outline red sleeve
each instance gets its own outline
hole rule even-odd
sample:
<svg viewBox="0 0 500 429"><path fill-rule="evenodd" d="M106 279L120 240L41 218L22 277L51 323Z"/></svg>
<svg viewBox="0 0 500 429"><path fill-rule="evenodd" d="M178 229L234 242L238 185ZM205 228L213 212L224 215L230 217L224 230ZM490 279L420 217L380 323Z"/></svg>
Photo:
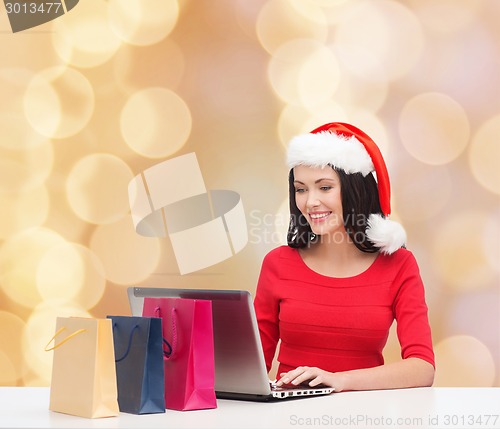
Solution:
<svg viewBox="0 0 500 429"><path fill-rule="evenodd" d="M401 355L403 359L415 357L425 360L435 366L434 356L431 333L428 317L428 309L425 300L425 293L423 284L417 263L413 255L408 251L408 256L399 273L395 283L400 285L394 301L393 308L394 313L397 324L397 333L401 348Z"/></svg>
<svg viewBox="0 0 500 429"><path fill-rule="evenodd" d="M280 250L276 249L268 254L263 261L259 278L254 302L259 330L264 353L267 370L270 371L279 338L279 300L276 293L278 286L278 255Z"/></svg>

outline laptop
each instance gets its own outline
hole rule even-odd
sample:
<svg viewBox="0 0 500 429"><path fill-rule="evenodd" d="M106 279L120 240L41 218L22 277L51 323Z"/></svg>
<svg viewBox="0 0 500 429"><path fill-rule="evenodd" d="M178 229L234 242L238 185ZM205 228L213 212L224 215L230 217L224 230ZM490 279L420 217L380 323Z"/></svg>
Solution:
<svg viewBox="0 0 500 429"><path fill-rule="evenodd" d="M328 387L317 387L301 386L292 388L275 386L269 379L266 368L252 297L248 291L240 290L209 290L162 288L128 287L128 297L132 316L142 316L144 297L164 297L212 300L213 329L214 333L215 389L217 398L259 401L267 401L308 397L316 395L324 395L332 393L335 389Z"/></svg>

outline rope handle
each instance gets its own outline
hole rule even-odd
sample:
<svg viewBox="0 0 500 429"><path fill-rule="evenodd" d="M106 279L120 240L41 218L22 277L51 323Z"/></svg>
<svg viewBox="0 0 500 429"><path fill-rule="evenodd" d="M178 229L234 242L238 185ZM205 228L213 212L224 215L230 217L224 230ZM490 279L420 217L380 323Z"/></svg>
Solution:
<svg viewBox="0 0 500 429"><path fill-rule="evenodd" d="M66 328L67 327L63 327L59 329L49 341L45 347L45 351L50 351L55 349L59 347L77 335L86 331L86 329L80 329L67 336L67 337L56 345L52 347L48 348L50 343L55 340L55 338L63 332Z"/></svg>
<svg viewBox="0 0 500 429"><path fill-rule="evenodd" d="M140 327L137 323L132 329L130 332L129 339L126 351L125 352L121 358L115 359L116 364L117 363L121 361L127 357L130 351L132 343L134 332L140 328ZM172 352L172 347L168 341L166 339L162 338L164 344L169 348L168 352L164 350L163 351L164 355L166 356L170 356ZM119 326L116 322L113 325L113 330Z"/></svg>
<svg viewBox="0 0 500 429"><path fill-rule="evenodd" d="M172 328L172 345L164 338L164 344L168 345L169 351L164 351L164 360L169 360L175 357L175 353L177 349L177 312L176 308L172 308L171 312ZM157 316L158 317L162 318L161 311L161 307L157 306L154 311Z"/></svg>
<svg viewBox="0 0 500 429"><path fill-rule="evenodd" d="M173 349L169 342L164 338L162 338L164 344L167 346L169 350L167 352L164 348L163 351L164 356L166 359L170 358L171 355L173 351Z"/></svg>
<svg viewBox="0 0 500 429"><path fill-rule="evenodd" d="M133 337L134 332L138 329L139 329L139 325L137 323L132 329L130 332L128 344L127 348L123 356L122 357L117 359L115 357L115 362L117 363L121 361L127 357L130 351ZM116 322L113 325L113 331L118 326Z"/></svg>

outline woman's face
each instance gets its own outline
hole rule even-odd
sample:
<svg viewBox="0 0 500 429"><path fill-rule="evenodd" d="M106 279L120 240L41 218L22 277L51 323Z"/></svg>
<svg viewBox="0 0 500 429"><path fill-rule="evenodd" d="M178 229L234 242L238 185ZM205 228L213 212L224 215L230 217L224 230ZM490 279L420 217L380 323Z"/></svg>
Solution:
<svg viewBox="0 0 500 429"><path fill-rule="evenodd" d="M312 232L317 235L331 235L339 232L345 235L345 230L343 222L343 217L340 180L335 170L329 166L323 168L319 167L299 166L294 167L294 181L296 205L300 211L309 223L311 227Z"/></svg>

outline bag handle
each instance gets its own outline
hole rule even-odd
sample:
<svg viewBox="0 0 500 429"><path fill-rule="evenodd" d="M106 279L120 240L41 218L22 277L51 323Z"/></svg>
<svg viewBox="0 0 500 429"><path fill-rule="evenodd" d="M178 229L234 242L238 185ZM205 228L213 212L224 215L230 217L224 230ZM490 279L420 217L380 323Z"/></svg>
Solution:
<svg viewBox="0 0 500 429"><path fill-rule="evenodd" d="M131 330L130 332L129 339L126 351L122 357L117 359L115 357L115 362L117 363L121 361L127 357L130 351L133 337L134 332L138 329L139 329L139 325L137 323ZM113 331L118 326L116 322L114 322L113 325Z"/></svg>
<svg viewBox="0 0 500 429"><path fill-rule="evenodd" d="M86 329L80 329L67 336L67 337L56 345L53 345L55 346L49 348L49 344L53 341L54 341L56 337L62 333L66 328L67 327L63 327L59 329L49 341L45 347L45 351L50 351L55 349L59 347L68 341L75 336L86 331Z"/></svg>
<svg viewBox="0 0 500 429"><path fill-rule="evenodd" d="M163 352L164 356L166 359L170 358L171 355L173 351L173 349L169 342L164 338L162 338L163 342L168 348L170 350L166 351L163 348Z"/></svg>
<svg viewBox="0 0 500 429"><path fill-rule="evenodd" d="M175 353L177 349L177 311L175 307L171 309L172 331L172 346L164 337L163 339L164 343L169 347L169 351L163 351L165 360L169 360L175 357ZM157 306L154 311L157 316L158 317L162 318L161 311L161 307Z"/></svg>

